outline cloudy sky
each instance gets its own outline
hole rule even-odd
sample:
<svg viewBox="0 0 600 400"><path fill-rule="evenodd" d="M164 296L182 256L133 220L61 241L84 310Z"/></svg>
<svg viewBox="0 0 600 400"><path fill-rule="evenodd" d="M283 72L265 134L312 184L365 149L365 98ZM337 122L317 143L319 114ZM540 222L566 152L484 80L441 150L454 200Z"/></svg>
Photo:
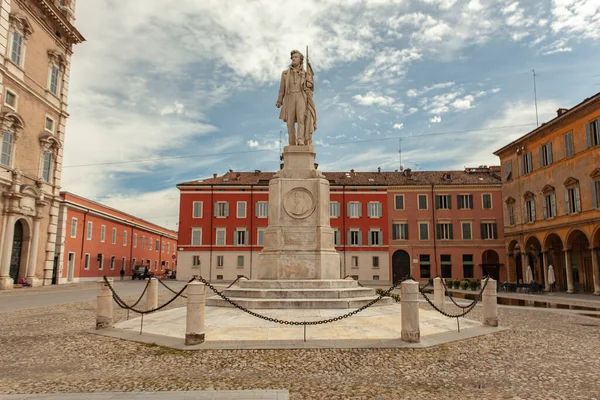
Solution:
<svg viewBox="0 0 600 400"><path fill-rule="evenodd" d="M78 2L76 25L88 41L76 46L72 65L63 188L176 230L179 195L175 184L228 171L277 170L279 163L280 131L285 144L287 131L275 107L281 71L289 66L289 51L308 47L316 78L315 100L319 126L314 136L319 167L323 171L399 169L399 137L402 145L402 165L416 170L459 169L470 166L499 164L492 152L536 127L532 69L536 73L539 123L552 119L559 107L569 108L600 90L600 0L530 0L521 2L498 0L276 0L91 0Z"/></svg>

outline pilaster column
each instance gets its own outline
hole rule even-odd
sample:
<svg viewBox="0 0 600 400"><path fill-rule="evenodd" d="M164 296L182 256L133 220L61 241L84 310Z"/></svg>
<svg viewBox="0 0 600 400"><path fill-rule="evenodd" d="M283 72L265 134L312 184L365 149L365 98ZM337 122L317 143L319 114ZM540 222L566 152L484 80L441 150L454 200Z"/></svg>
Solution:
<svg viewBox="0 0 600 400"><path fill-rule="evenodd" d="M565 263L567 282L567 293L574 293L574 281L571 260L571 250L569 249L565 249L564 254L565 252Z"/></svg>
<svg viewBox="0 0 600 400"><path fill-rule="evenodd" d="M594 248L591 248L592 262L593 279L594 287L594 294L596 295L600 295L600 266L598 260L598 250Z"/></svg>
<svg viewBox="0 0 600 400"><path fill-rule="evenodd" d="M13 280L10 276L10 267L14 235L14 231L16 219L16 215L11 213L7 215L7 220L6 229L4 233L4 245L3 245L0 268L0 290L13 289Z"/></svg>
<svg viewBox="0 0 600 400"><path fill-rule="evenodd" d="M525 282L526 278L527 270L527 266L528 260L527 253L520 253L521 257L522 265L522 282L520 283L526 283L528 284L530 282Z"/></svg>
<svg viewBox="0 0 600 400"><path fill-rule="evenodd" d="M544 251L542 254L542 258L543 264L542 264L544 280L545 288L546 291L550 291L550 285L548 281L548 251Z"/></svg>
<svg viewBox="0 0 600 400"><path fill-rule="evenodd" d="M33 224L33 229L31 243L30 247L29 264L27 268L27 282L33 287L42 286L42 281L36 277L36 271L38 251L39 236L40 232L40 227L41 217L35 216Z"/></svg>

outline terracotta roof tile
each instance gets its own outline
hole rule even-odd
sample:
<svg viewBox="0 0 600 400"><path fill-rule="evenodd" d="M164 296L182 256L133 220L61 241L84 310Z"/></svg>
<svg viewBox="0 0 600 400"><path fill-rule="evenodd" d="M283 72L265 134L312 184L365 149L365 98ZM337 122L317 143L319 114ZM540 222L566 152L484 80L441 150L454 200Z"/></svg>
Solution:
<svg viewBox="0 0 600 400"><path fill-rule="evenodd" d="M410 185L414 186L421 185L441 184L448 185L478 185L501 184L501 180L498 174L500 168L494 167L488 169L477 168L470 172L466 170L434 171L412 171L409 176L401 172L322 172L333 186L387 186ZM275 172L241 172L231 171L223 175L206 179L184 182L177 185L178 187L193 186L206 186L215 185L222 186L261 185L268 186L268 181L274 177ZM444 178L449 174L450 180Z"/></svg>

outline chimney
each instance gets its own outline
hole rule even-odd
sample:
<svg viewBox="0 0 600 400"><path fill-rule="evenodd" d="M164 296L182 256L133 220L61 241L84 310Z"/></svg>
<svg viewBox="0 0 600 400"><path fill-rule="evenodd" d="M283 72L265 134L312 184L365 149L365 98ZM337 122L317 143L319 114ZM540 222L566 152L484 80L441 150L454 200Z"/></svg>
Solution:
<svg viewBox="0 0 600 400"><path fill-rule="evenodd" d="M255 175L259 175L261 172L261 170L258 170L258 169L254 171Z"/></svg>
<svg viewBox="0 0 600 400"><path fill-rule="evenodd" d="M352 169L349 171L353 174L356 172L354 171L356 170Z"/></svg>
<svg viewBox="0 0 600 400"><path fill-rule="evenodd" d="M229 169L229 173L232 173L234 171L231 169Z"/></svg>
<svg viewBox="0 0 600 400"><path fill-rule="evenodd" d="M217 173L213 173L213 178L217 178Z"/></svg>
<svg viewBox="0 0 600 400"><path fill-rule="evenodd" d="M562 115L568 111L568 109L564 108L559 108L557 111L557 116L561 116Z"/></svg>
<svg viewBox="0 0 600 400"><path fill-rule="evenodd" d="M406 168L404 171L404 176L409 177L411 176L411 170L410 168Z"/></svg>
<svg viewBox="0 0 600 400"><path fill-rule="evenodd" d="M378 167L378 173L381 173L381 167Z"/></svg>

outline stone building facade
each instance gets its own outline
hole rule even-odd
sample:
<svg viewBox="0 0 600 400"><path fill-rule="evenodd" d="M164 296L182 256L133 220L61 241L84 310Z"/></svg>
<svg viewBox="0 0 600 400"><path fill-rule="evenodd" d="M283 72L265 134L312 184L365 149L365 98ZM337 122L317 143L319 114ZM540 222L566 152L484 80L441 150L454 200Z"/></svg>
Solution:
<svg viewBox="0 0 600 400"><path fill-rule="evenodd" d="M504 230L509 269L509 280L513 282L525 281L527 265L531 266L534 280L548 288L548 267L552 265L556 279L556 288L572 293L577 291L600 294L599 252L600 248L600 92L570 109L559 109L555 118L495 152L500 159L502 171L502 193L505 212Z"/></svg>
<svg viewBox="0 0 600 400"><path fill-rule="evenodd" d="M499 168L468 168L464 171L374 172L323 172L330 183L330 225L334 229L336 250L340 253L340 271L342 277L350 275L362 282L388 284L409 274L420 280L439 275L452 279L481 278L485 273L505 281L505 261ZM196 273L208 279L231 281L241 274L256 280L256 271L268 218L268 191L273 172L239 172L231 171L221 176L178 184L180 195L180 209L178 255L178 279L188 279Z"/></svg>
<svg viewBox="0 0 600 400"><path fill-rule="evenodd" d="M73 46L85 40L74 26L75 0L0 0L0 122L1 126L0 193L0 289L9 289L19 280L25 277L32 286L47 285L56 280L55 248L60 198L59 194L62 169L63 147L66 126L70 67Z"/></svg>

